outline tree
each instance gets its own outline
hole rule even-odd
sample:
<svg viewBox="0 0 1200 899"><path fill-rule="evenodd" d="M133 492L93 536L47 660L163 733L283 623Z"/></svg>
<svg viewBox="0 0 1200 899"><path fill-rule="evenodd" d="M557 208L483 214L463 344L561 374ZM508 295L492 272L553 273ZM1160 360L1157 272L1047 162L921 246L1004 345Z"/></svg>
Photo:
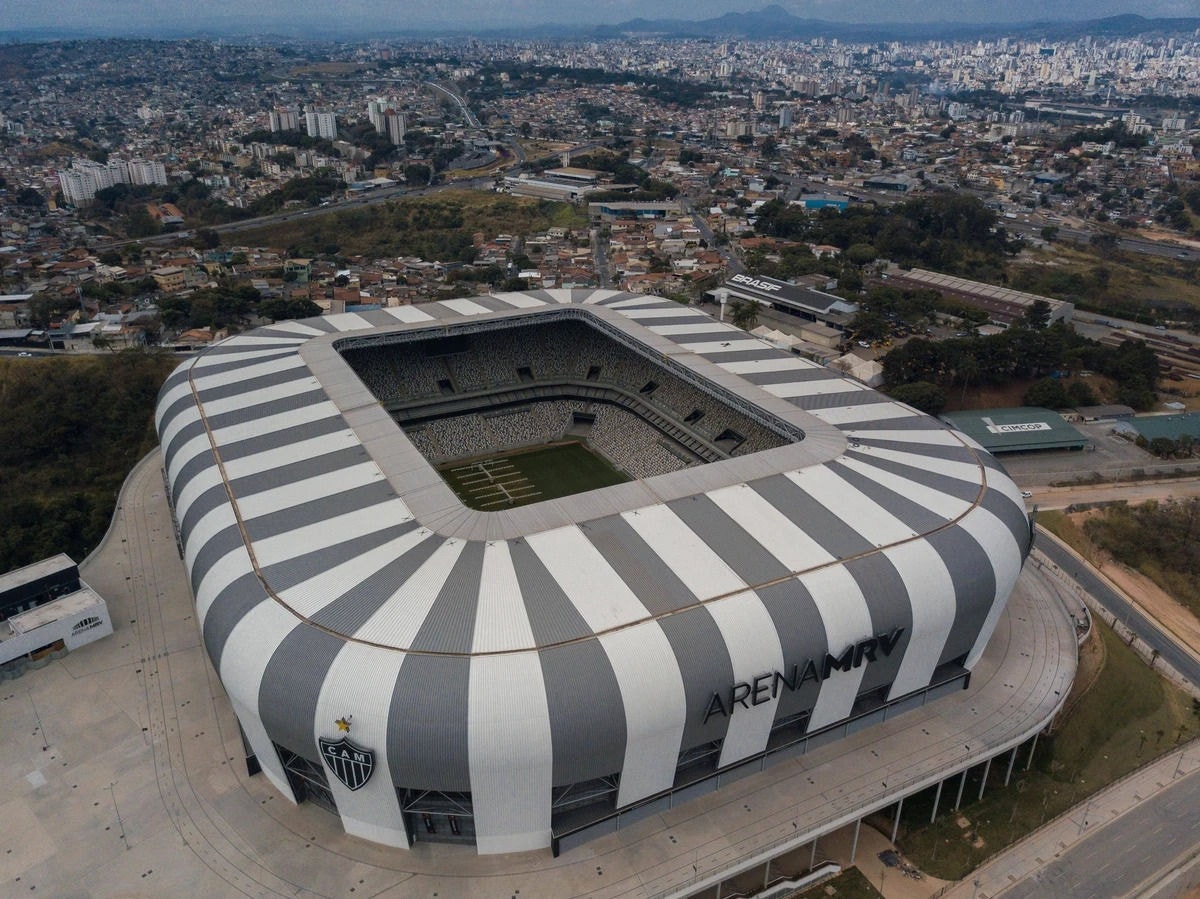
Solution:
<svg viewBox="0 0 1200 899"><path fill-rule="evenodd" d="M1068 399L1066 391L1059 380L1052 378L1044 378L1034 383L1026 392L1023 401L1025 405L1030 406L1048 408L1061 408L1068 405Z"/></svg>
<svg viewBox="0 0 1200 899"><path fill-rule="evenodd" d="M734 325L744 330L750 330L756 326L759 304L751 300L736 299L730 304L731 320Z"/></svg>
<svg viewBox="0 0 1200 899"><path fill-rule="evenodd" d="M849 324L849 328L856 338L866 341L877 341L886 338L889 332L889 323L886 317L878 312L867 310L862 310L853 316Z"/></svg>
<svg viewBox="0 0 1200 899"><path fill-rule="evenodd" d="M317 304L307 299L287 300L277 298L260 303L257 310L259 315L274 322L287 319L299 319L319 316L322 310Z"/></svg>
<svg viewBox="0 0 1200 899"><path fill-rule="evenodd" d="M17 192L15 199L16 203L21 206L35 209L44 207L46 204L45 199L39 191L31 187L26 187Z"/></svg>
<svg viewBox="0 0 1200 899"><path fill-rule="evenodd" d="M1087 384L1080 381L1075 381L1067 387L1067 395L1072 405L1076 407L1096 405L1098 401L1095 391Z"/></svg>
<svg viewBox="0 0 1200 899"><path fill-rule="evenodd" d="M865 265L873 261L877 256L877 252L875 247L866 243L855 243L846 250L846 257L847 261L860 266Z"/></svg>
<svg viewBox="0 0 1200 899"><path fill-rule="evenodd" d="M1149 447L1149 451L1160 458L1167 458L1174 454L1177 445L1173 439L1166 437L1156 437L1150 440Z"/></svg>
<svg viewBox="0 0 1200 899"><path fill-rule="evenodd" d="M1024 315L1025 321L1028 326L1035 330L1040 330L1046 328L1049 322L1052 309L1049 303L1043 299L1036 299L1026 311Z"/></svg>
<svg viewBox="0 0 1200 899"><path fill-rule="evenodd" d="M1040 233L1043 240L1048 243L1052 243L1057 239L1059 232L1059 227L1051 225L1042 228Z"/></svg>
<svg viewBox="0 0 1200 899"><path fill-rule="evenodd" d="M429 183L431 176L431 169L428 165L414 163L406 166L404 170L405 180L411 186L423 186Z"/></svg>
<svg viewBox="0 0 1200 899"><path fill-rule="evenodd" d="M890 394L893 399L907 404L930 415L937 415L944 409L947 399L944 390L936 384L926 381L918 381L894 387L890 390Z"/></svg>

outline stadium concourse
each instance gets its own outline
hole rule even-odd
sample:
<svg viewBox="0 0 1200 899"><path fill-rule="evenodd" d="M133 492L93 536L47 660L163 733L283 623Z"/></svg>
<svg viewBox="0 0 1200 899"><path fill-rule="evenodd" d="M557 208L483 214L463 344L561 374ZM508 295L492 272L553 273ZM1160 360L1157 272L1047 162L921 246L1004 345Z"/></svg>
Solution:
<svg viewBox="0 0 1200 899"><path fill-rule="evenodd" d="M688 307L648 295L563 290L495 295L280 323L229 339L181 365L162 388L157 417L167 481L204 644L240 724L250 772L260 771L289 802L312 802L339 816L346 833L397 848L460 842L483 854L553 849L554 855L697 802L769 767L860 741L962 694L996 630L1030 547L1031 531L1020 493L995 460L965 436L842 375L809 363ZM433 465L491 448L492 441L540 443L561 432L600 430L609 409L637 419L654 436L598 447L617 467L645 466L628 482L499 512L468 509ZM1047 716L954 760L959 767L1032 736ZM521 433L498 430L494 423L518 414L552 425Z"/></svg>

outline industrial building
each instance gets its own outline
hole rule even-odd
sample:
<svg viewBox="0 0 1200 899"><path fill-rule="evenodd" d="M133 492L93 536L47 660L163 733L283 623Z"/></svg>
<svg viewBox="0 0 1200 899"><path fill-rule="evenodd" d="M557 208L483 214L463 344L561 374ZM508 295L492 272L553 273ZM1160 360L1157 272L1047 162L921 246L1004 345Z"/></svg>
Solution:
<svg viewBox="0 0 1200 899"><path fill-rule="evenodd" d="M793 283L761 275L739 273L733 275L720 287L706 293L705 298L723 305L737 299L752 301L807 321L824 324L844 332L851 318L858 310L858 305L810 285Z"/></svg>
<svg viewBox="0 0 1200 899"><path fill-rule="evenodd" d="M992 321L1006 325L1025 317L1035 303L1044 303L1049 308L1048 323L1059 321L1071 322L1075 306L1069 302L949 275L920 269L905 269L890 264L882 276L889 286L899 289L926 290L932 289L945 296L956 299L988 313Z"/></svg>
<svg viewBox="0 0 1200 899"><path fill-rule="evenodd" d="M941 419L977 442L992 454L1052 450L1079 450L1088 445L1089 440L1060 415L1052 410L1032 407L974 410L943 414Z"/></svg>

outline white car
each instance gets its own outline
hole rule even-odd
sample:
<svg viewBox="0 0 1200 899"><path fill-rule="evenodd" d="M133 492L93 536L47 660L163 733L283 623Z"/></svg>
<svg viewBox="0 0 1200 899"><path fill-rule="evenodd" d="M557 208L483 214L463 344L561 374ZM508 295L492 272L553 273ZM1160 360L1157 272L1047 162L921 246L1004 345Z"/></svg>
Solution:
<svg viewBox="0 0 1200 899"><path fill-rule="evenodd" d="M1021 496L1024 498L1031 498L1033 494L1029 491L1025 490L1026 491L1021 491Z"/></svg>

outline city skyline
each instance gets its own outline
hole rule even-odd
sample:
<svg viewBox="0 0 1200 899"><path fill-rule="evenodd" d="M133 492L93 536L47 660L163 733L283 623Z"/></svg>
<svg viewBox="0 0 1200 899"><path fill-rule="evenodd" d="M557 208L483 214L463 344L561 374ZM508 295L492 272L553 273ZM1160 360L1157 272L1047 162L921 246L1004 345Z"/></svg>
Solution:
<svg viewBox="0 0 1200 899"><path fill-rule="evenodd" d="M1151 0L1136 5L1125 0L1100 0L1087 4L1076 0L1017 0L999 7L984 0L931 0L897 0L885 3L880 0L788 0L770 5L762 0L701 0L691 3L667 0L649 9L631 0L605 0L601 2L522 0L499 7L481 0L463 0L449 13L444 5L424 2L400 6L380 0L346 0L333 13L328 5L310 0L263 0L250 12L241 4L220 0L192 8L171 0L46 0L11 0L4 30L11 34L29 31L138 36L195 33L223 34L288 33L319 27L341 34L360 34L429 31L462 32L525 28L618 25L635 19L701 21L732 13L759 12L772 5L798 18L841 24L911 25L920 22L1007 25L1037 22L1082 21L1132 13L1149 18L1196 16L1196 8L1187 0Z"/></svg>

